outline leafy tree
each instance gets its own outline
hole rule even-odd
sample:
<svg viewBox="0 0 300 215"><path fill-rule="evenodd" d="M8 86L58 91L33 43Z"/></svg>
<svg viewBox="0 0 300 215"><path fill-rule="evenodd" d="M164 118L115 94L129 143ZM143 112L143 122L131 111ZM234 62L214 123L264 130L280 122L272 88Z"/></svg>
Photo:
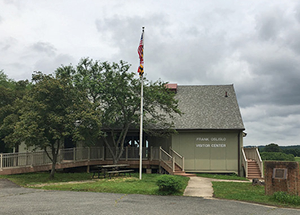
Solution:
<svg viewBox="0 0 300 215"><path fill-rule="evenodd" d="M5 75L3 71L0 71L0 152L11 152L13 146L6 146L3 140L5 136L13 132L13 129L16 122L18 118L18 108L19 108L18 104L20 99L24 96L29 85L28 81L20 81L16 82L10 79L8 79L7 75ZM9 116L10 116L10 123L7 123L4 127L4 119ZM15 147L16 151L18 150L17 146L16 148Z"/></svg>
<svg viewBox="0 0 300 215"><path fill-rule="evenodd" d="M94 109L92 105L86 97L72 85L69 79L59 76L46 75L40 72L33 74L33 86L20 102L22 107L19 112L21 116L15 126L14 132L5 137L4 141L8 143L19 144L24 141L27 147L31 147L34 149L43 149L52 162L52 167L50 175L50 179L54 177L56 162L57 164L58 153L64 138L71 136L75 141L86 140L86 137L99 134L100 122L100 111ZM8 116L6 123L9 123L9 118Z"/></svg>
<svg viewBox="0 0 300 215"><path fill-rule="evenodd" d="M135 73L129 73L130 65L122 61L119 63L112 63L95 61L86 58L81 60L74 70L68 66L57 71L60 76L71 76L75 85L85 93L87 97L95 103L97 108L99 108L103 111L103 115L101 119L103 136L104 141L113 158L114 163L118 162L123 153L125 140L129 129L134 128L138 128L140 116L140 95L141 83ZM150 82L144 78L144 123L145 131L150 132L154 135L162 134L161 132L168 132L172 131L173 122L171 121L173 114L181 114L177 106L177 102L174 97L176 95L165 88L165 82L160 81L154 82Z"/></svg>
<svg viewBox="0 0 300 215"><path fill-rule="evenodd" d="M285 148L281 150L283 151L283 152L287 154L292 154L296 157L300 157L300 149L296 148Z"/></svg>
<svg viewBox="0 0 300 215"><path fill-rule="evenodd" d="M274 143L270 143L272 144L269 144L265 146L263 151L266 152L282 152L282 151L278 145Z"/></svg>
<svg viewBox="0 0 300 215"><path fill-rule="evenodd" d="M0 86L2 86L8 88L11 86L12 86L13 80L8 78L8 76L2 71L4 70L0 70Z"/></svg>

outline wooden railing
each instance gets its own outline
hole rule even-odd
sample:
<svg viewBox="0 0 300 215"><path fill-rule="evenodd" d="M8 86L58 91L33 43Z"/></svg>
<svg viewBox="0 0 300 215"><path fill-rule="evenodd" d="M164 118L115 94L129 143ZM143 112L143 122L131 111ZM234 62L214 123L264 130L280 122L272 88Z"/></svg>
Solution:
<svg viewBox="0 0 300 215"><path fill-rule="evenodd" d="M259 152L257 147L253 148L244 148L245 155L247 159L251 159L255 160L258 165L260 170L261 176L263 179L263 163Z"/></svg>
<svg viewBox="0 0 300 215"><path fill-rule="evenodd" d="M170 149L170 155L172 156L174 160L174 164L177 164L182 170L183 172L184 170L184 157L179 154L171 148Z"/></svg>
<svg viewBox="0 0 300 215"><path fill-rule="evenodd" d="M177 152L170 148L170 154L168 153L160 147L159 150L159 158L160 162L161 162L166 166L165 170L169 172L170 174L174 174L175 170L175 165L178 165L184 172L184 157L177 153Z"/></svg>
<svg viewBox="0 0 300 215"><path fill-rule="evenodd" d="M164 150L160 147L159 156L159 160L165 164L171 171L171 173L173 173L175 168L174 165L173 157L170 155Z"/></svg>
<svg viewBox="0 0 300 215"><path fill-rule="evenodd" d="M26 167L30 167L50 164L52 163L50 159L47 155L45 151L33 151L35 152L13 153L6 153L0 154L0 170L8 168ZM102 160L112 160L112 157L108 150L103 147L76 147L78 148L60 149L58 155L57 163L63 163L83 161ZM139 160L139 148L135 147L125 147L120 160L126 160L124 161L133 160ZM143 160L159 160L159 147L151 147L149 148L143 148Z"/></svg>
<svg viewBox="0 0 300 215"><path fill-rule="evenodd" d="M0 154L0 169L7 168L34 166L44 165L52 163L50 159L45 151L40 150L40 151L29 152L19 153L8 153ZM88 147L86 148L82 147L78 147L80 148L61 149L58 154L57 163L61 163L81 161L88 160L104 160L104 147ZM47 153L51 154L50 152Z"/></svg>
<svg viewBox="0 0 300 215"><path fill-rule="evenodd" d="M245 153L244 148L242 148L242 165L244 166L245 172L245 176L247 179L248 175L248 163Z"/></svg>

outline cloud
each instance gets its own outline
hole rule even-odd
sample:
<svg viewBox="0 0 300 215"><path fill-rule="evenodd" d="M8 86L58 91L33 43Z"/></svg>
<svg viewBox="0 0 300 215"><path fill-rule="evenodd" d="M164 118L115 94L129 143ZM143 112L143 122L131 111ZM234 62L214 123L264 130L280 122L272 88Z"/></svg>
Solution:
<svg viewBox="0 0 300 215"><path fill-rule="evenodd" d="M0 3L0 7L5 9L0 18L0 49L2 54L0 60L1 67L10 77L18 80L31 77L32 71L37 70L47 73L51 73L62 64L67 65L71 63L76 65L81 57L89 57L97 60L115 62L124 60L132 64L131 71L136 72L139 61L137 51L141 33L141 27L145 26L145 76L152 81L159 79L180 84L234 84L248 135L244 144L266 144L277 139L283 144L296 143L300 136L296 136L294 131L300 128L299 112L300 108L300 36L300 4L295 1L269 1L265 0L253 1L189 1L189 5L181 1L140 1L136 0L120 2L111 1L107 2L93 1L88 4L84 1L79 1L74 4L70 1L18 1L5 0Z"/></svg>
<svg viewBox="0 0 300 215"><path fill-rule="evenodd" d="M2 43L1 41L0 43L0 47L1 51L4 51L2 52L8 51L8 50L13 48L18 43L17 39L16 39L12 37L7 37L9 38L5 38Z"/></svg>
<svg viewBox="0 0 300 215"><path fill-rule="evenodd" d="M300 22L300 4L299 2L297 6L295 6L295 17L299 24Z"/></svg>
<svg viewBox="0 0 300 215"><path fill-rule="evenodd" d="M239 79L237 83L240 95L240 102L243 107L253 104L267 104L290 105L299 104L300 98L299 92L300 88L299 81L300 81L299 68L300 68L299 55L297 44L300 44L299 37L296 32L300 31L300 25L295 20L279 9L276 8L272 10L263 10L256 16L254 28L251 34L246 37L236 37L232 42L233 46L231 46L235 53L233 61L240 67Z"/></svg>
<svg viewBox="0 0 300 215"><path fill-rule="evenodd" d="M36 42L38 43L34 43L30 48L34 51L38 52L40 54L45 54L49 56L54 56L57 50L52 44L44 42Z"/></svg>
<svg viewBox="0 0 300 215"><path fill-rule="evenodd" d="M280 36L280 35L284 29L285 28L286 28L289 23L286 19L282 10L277 8L273 8L268 11L264 11L264 13L259 14L256 21L256 28L260 37L264 40L275 39Z"/></svg>
<svg viewBox="0 0 300 215"><path fill-rule="evenodd" d="M69 65L72 63L76 62L77 65L77 63L73 57L69 55L65 54L60 54L56 56L49 58L42 58L36 61L33 66L33 70L31 71L41 71L46 74L49 74L54 73L55 70L59 67L63 65Z"/></svg>

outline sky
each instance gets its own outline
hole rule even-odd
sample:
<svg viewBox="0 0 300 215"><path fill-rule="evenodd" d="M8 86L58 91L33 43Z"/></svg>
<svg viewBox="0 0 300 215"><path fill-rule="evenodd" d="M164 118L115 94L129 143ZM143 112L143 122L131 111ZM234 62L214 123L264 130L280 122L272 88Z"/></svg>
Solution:
<svg viewBox="0 0 300 215"><path fill-rule="evenodd" d="M281 146L290 145L300 145L300 2L296 0L249 0L245 1L235 0L191 0L187 1L177 0L156 1L152 0L75 0L0 0L0 69L10 78L16 80L30 80L34 70L49 74L62 65L77 65L81 58L87 57L101 61L118 62L122 60L132 65L129 71L136 72L139 62L137 51L141 34L141 28L145 27L144 47L145 77L153 81L160 80L181 85L234 85L247 135L244 139L244 146L255 146L275 143Z"/></svg>

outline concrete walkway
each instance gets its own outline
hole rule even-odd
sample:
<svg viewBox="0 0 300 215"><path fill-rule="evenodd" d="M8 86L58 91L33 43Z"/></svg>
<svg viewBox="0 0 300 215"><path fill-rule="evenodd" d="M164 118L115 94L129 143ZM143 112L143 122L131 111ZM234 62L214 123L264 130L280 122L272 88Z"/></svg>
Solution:
<svg viewBox="0 0 300 215"><path fill-rule="evenodd" d="M239 182L250 182L248 181L227 180L224 180L208 178L200 177L190 177L190 179L186 188L184 192L184 196L188 196L201 197L208 199L209 199L213 198L213 194L212 181L216 181Z"/></svg>

